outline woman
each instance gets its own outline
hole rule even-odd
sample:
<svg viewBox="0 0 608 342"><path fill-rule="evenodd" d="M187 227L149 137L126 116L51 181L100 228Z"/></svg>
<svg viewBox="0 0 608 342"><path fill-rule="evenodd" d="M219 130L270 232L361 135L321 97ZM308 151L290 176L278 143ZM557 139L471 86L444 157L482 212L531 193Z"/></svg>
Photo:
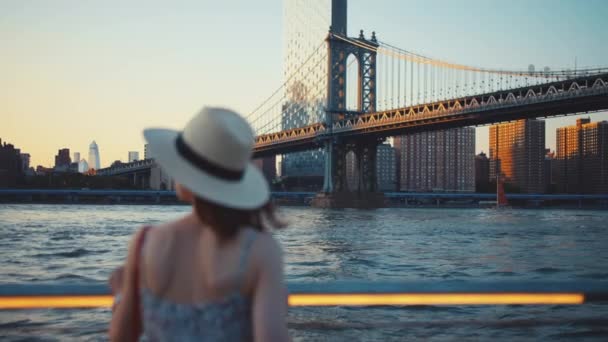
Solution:
<svg viewBox="0 0 608 342"><path fill-rule="evenodd" d="M148 129L144 131L150 154L176 182L176 191L179 199L192 204L193 212L182 218L150 229L145 227L136 233L131 243L122 276L119 272L111 278L112 288L120 288L122 299L115 307L110 328L110 336L112 341L131 341L140 338L151 340L200 341L284 341L288 339L286 323L286 291L283 281L283 269L281 249L268 230L280 226L269 203L268 185L260 171L250 163L254 137L251 128L241 116L229 110L217 108L205 108L190 121L182 132L163 129Z"/></svg>

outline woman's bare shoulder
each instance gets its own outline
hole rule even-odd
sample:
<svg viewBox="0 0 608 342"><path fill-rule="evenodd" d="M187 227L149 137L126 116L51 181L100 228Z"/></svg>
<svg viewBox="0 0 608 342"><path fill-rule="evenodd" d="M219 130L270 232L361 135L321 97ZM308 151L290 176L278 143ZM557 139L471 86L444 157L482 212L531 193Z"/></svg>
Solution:
<svg viewBox="0 0 608 342"><path fill-rule="evenodd" d="M146 241L144 245L144 251L146 256L146 260L166 260L173 249L174 242L176 241L177 235L187 227L190 221L190 217L186 216L176 220L167 222L161 224L150 226L146 237Z"/></svg>
<svg viewBox="0 0 608 342"><path fill-rule="evenodd" d="M283 253L282 249L279 243L276 239L271 233L265 232L257 232L258 236L256 238L253 243L252 249L252 253L255 260L260 264L265 265L270 263L277 262L282 263Z"/></svg>

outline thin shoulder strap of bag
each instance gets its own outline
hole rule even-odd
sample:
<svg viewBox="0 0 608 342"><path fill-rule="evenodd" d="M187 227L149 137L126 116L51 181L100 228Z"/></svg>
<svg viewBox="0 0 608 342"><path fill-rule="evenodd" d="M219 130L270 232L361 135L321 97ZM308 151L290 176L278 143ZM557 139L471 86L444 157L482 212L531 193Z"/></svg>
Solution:
<svg viewBox="0 0 608 342"><path fill-rule="evenodd" d="M133 298L134 307L132 321L133 327L135 332L134 337L134 341L138 341L143 327L141 314L140 289L140 270L141 258L142 250L146 235L149 230L150 226L146 226L142 228L142 231L139 235L135 245L135 255L133 275Z"/></svg>

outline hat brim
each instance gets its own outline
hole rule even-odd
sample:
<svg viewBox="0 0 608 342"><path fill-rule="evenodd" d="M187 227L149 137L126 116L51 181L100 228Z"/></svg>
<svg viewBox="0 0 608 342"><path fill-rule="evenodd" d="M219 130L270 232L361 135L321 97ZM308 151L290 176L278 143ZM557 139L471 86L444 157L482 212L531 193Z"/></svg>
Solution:
<svg viewBox="0 0 608 342"><path fill-rule="evenodd" d="M206 200L231 208L247 210L259 208L268 202L270 194L268 184L261 171L253 163L248 163L242 179L235 181L228 181L213 176L194 166L179 154L175 142L179 132L174 130L164 129L145 129L144 136L148 144L148 151L150 155L176 182L181 184L198 196Z"/></svg>

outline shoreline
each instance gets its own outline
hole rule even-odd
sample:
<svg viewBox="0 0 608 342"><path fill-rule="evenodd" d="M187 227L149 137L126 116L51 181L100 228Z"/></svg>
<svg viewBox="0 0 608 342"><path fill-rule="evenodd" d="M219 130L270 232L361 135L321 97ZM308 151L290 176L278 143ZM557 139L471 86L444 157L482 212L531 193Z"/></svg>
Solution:
<svg viewBox="0 0 608 342"><path fill-rule="evenodd" d="M534 204L528 205L512 205L502 208L497 208L494 206L471 204L410 204L406 205L400 204L389 203L383 207L368 209L344 208L332 208L332 210L353 210L399 209L477 209L500 210L507 211L511 209L542 210L608 210L608 205L604 204L588 204L576 205L572 204L538 205ZM66 200L62 201L54 200L12 200L0 199L0 205L81 205L85 206L104 205L146 206L148 205L161 206L187 206L190 204L175 200L158 201L144 200L126 200L116 201L104 199L105 200L88 200L70 201ZM313 208L308 200L304 202L273 200L274 205L281 207L306 207Z"/></svg>
<svg viewBox="0 0 608 342"><path fill-rule="evenodd" d="M43 189L0 189L0 204L52 204L67 205L71 204L90 205L186 205L176 198L174 191L135 190ZM496 209L495 194L475 193L417 193L393 192L384 194L381 208L431 208L453 209L483 208ZM559 194L507 194L508 207L520 209L579 209L608 210L608 194L593 195ZM294 206L303 207L310 206L317 193L313 192L271 192L271 198L273 203L279 206Z"/></svg>

